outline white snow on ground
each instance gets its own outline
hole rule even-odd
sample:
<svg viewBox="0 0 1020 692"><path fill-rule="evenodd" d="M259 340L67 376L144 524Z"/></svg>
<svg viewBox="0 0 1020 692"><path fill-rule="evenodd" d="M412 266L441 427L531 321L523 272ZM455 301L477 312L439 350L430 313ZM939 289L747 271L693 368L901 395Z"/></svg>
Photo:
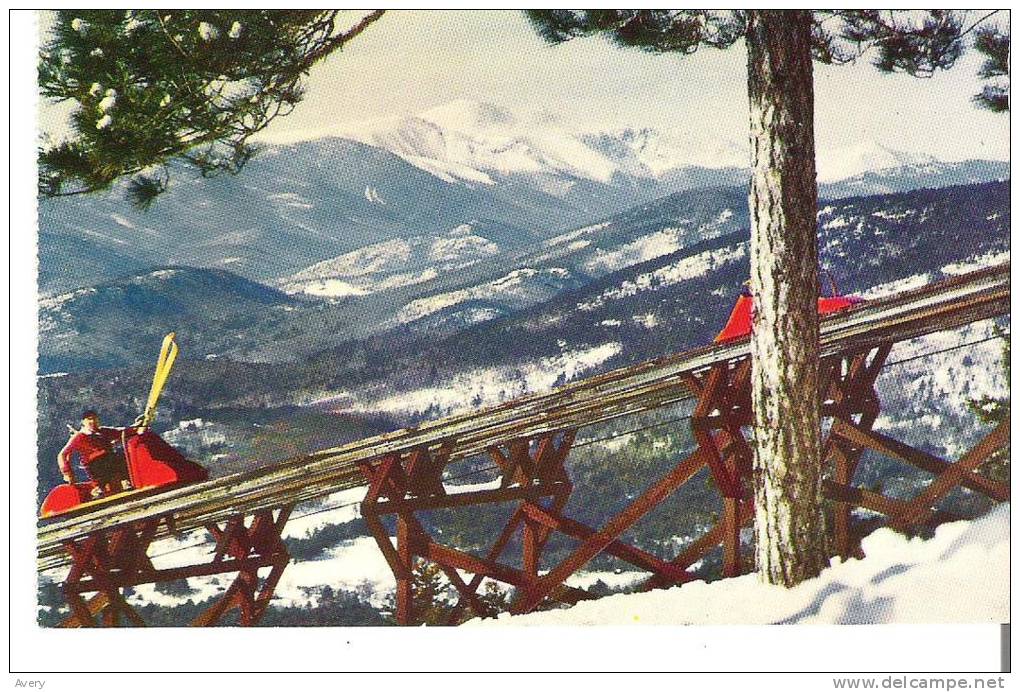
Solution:
<svg viewBox="0 0 1020 692"><path fill-rule="evenodd" d="M370 602L373 606L380 607L388 594L394 587L393 573L374 539L369 537L360 537L347 541L328 551L323 559L290 563L285 570L271 600L275 605L294 606L317 605L315 597L308 594L307 589L328 585L335 590L357 591L364 585L369 586L372 594Z"/></svg>
<svg viewBox="0 0 1020 692"><path fill-rule="evenodd" d="M973 256L968 259L946 265L933 274L929 273L916 274L890 282L873 286L858 295L867 299L876 299L890 296L902 292L922 287L939 280L949 277L963 274L984 268L1000 265L1009 261L1011 254L1007 251L990 251L981 255Z"/></svg>
<svg viewBox="0 0 1020 692"><path fill-rule="evenodd" d="M931 278L929 273L917 274L890 282L873 286L860 294L860 297L872 300L892 296L899 293L922 287L931 283Z"/></svg>
<svg viewBox="0 0 1020 692"><path fill-rule="evenodd" d="M272 194L268 196L268 200L280 202L284 206L294 208L309 209L314 206L305 198L295 193L288 192L284 193Z"/></svg>
<svg viewBox="0 0 1020 692"><path fill-rule="evenodd" d="M367 201L384 206L386 203L379 194L375 187L366 186L364 194Z"/></svg>
<svg viewBox="0 0 1020 692"><path fill-rule="evenodd" d="M535 362L472 370L457 375L440 387L428 387L394 393L391 388L377 398L356 398L334 409L339 412L406 414L418 414L437 409L444 415L455 413L502 401L531 392L548 390L560 379L570 380L604 362L622 350L620 342L610 342L541 359Z"/></svg>
<svg viewBox="0 0 1020 692"><path fill-rule="evenodd" d="M637 571L600 571L588 572L580 571L564 580L567 585L576 588L589 589L600 581L607 586L613 589L621 589L636 585L648 577L648 573Z"/></svg>
<svg viewBox="0 0 1020 692"><path fill-rule="evenodd" d="M441 293L412 300L399 311L396 318L397 322L404 324L416 321L443 309L473 299L497 300L502 299L520 299L527 300L529 296L540 297L548 293L547 278L557 282L569 277L569 271L559 267L541 269L525 268L516 269L497 279L468 288Z"/></svg>
<svg viewBox="0 0 1020 692"><path fill-rule="evenodd" d="M839 216L822 225L822 229L833 229L846 227L850 224L844 216Z"/></svg>
<svg viewBox="0 0 1020 692"><path fill-rule="evenodd" d="M658 317L653 313L646 313L642 314L631 316L634 323L647 329L651 329L657 326L659 323Z"/></svg>
<svg viewBox="0 0 1020 692"><path fill-rule="evenodd" d="M656 232L642 236L611 251L597 249L594 257L586 262L584 266L587 271L595 273L609 273L616 270L673 253L681 248L679 240L679 228L666 228Z"/></svg>
<svg viewBox="0 0 1020 692"><path fill-rule="evenodd" d="M983 255L959 262L946 265L941 268L942 273L948 275L959 275L968 273L982 268L1004 264L1010 260L1010 251L1004 251L1002 252L989 252Z"/></svg>
<svg viewBox="0 0 1020 692"><path fill-rule="evenodd" d="M338 276L355 277L404 267L411 255L412 245L406 240L398 238L369 245L333 258L316 263L290 277L290 281L296 282L304 280L319 279Z"/></svg>
<svg viewBox="0 0 1020 692"><path fill-rule="evenodd" d="M456 261L481 255L494 255L499 253L499 246L486 238L470 233L470 225L468 234L464 234L458 231L464 226L460 226L445 237L436 238L432 243L428 253L429 259L440 261Z"/></svg>
<svg viewBox="0 0 1020 692"><path fill-rule="evenodd" d="M638 275L632 280L625 280L617 287L608 289L589 301L577 304L578 309L588 311L595 310L609 301L625 298L647 290L656 290L687 280L704 276L722 266L742 259L747 251L747 243L742 243L737 245L703 252L682 259L653 271Z"/></svg>
<svg viewBox="0 0 1020 692"><path fill-rule="evenodd" d="M583 235L587 235L595 233L609 226L611 222L603 222L597 224L586 226L554 237L544 242L545 246L551 247L573 241Z"/></svg>
<svg viewBox="0 0 1020 692"><path fill-rule="evenodd" d="M40 313L58 308L65 303L85 295L94 294L97 292L95 288L90 287L88 288L83 288L49 297L40 298L39 303Z"/></svg>
<svg viewBox="0 0 1020 692"><path fill-rule="evenodd" d="M956 522L939 527L931 540L909 539L889 529L880 529L863 540L864 560L836 561L819 576L790 589L762 584L755 574L707 583L699 581L666 590L611 596L565 609L520 616L501 615L497 620L472 620L469 625L496 626L514 625L733 624L776 624L1001 623L1009 620L1009 506L1004 504L979 520Z"/></svg>
<svg viewBox="0 0 1020 692"><path fill-rule="evenodd" d="M912 209L908 209L901 212L893 212L882 210L871 213L871 216L881 218L888 220L899 220L916 214L916 210Z"/></svg>
<svg viewBox="0 0 1020 692"><path fill-rule="evenodd" d="M467 289L461 289L413 300L402 308L396 318L401 323L407 323L412 322L449 307L468 300L472 297L472 291Z"/></svg>
<svg viewBox="0 0 1020 692"><path fill-rule="evenodd" d="M81 233L91 236L99 238L105 241L114 243L120 245L128 245L127 241L90 229L79 229Z"/></svg>
<svg viewBox="0 0 1020 692"><path fill-rule="evenodd" d="M324 280L307 282L301 286L301 291L307 294L321 297L340 298L352 296L366 295L371 292L365 289L348 282L337 279L326 279ZM292 292L288 286L288 292Z"/></svg>

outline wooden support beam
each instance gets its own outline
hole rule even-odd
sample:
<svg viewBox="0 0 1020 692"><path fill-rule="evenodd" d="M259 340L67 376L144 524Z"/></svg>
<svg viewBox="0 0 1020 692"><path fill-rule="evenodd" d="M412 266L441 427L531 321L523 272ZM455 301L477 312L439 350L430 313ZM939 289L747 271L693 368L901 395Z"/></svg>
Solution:
<svg viewBox="0 0 1020 692"><path fill-rule="evenodd" d="M608 554L626 561L635 566L657 574L675 583L681 583L691 579L683 570L658 557L615 539L605 550ZM555 512L532 505L524 505L524 511L529 517L550 529L558 531L577 540L586 540L595 534L595 530L581 523L563 516Z"/></svg>
<svg viewBox="0 0 1020 692"><path fill-rule="evenodd" d="M708 552L722 543L726 530L725 523L721 519L716 525L688 546L674 559L669 564L686 572L694 564L705 557ZM753 504L750 500L740 503L739 525L743 527L750 524L754 514ZM640 586L640 590L646 590L668 586L670 582L657 575L651 577Z"/></svg>
<svg viewBox="0 0 1020 692"><path fill-rule="evenodd" d="M973 472L993 454L1006 446L1010 440L1009 420L1004 420L958 461L935 478L929 486L910 502L908 508L900 515L892 519L894 524L901 527L909 526L924 522L935 510L935 505L940 501L955 487L959 486L966 478L974 476Z"/></svg>
<svg viewBox="0 0 1020 692"><path fill-rule="evenodd" d="M433 542L429 542L423 551L425 557L437 563L488 577L522 589L536 582L523 571L496 562L484 559L456 549ZM593 597L582 590L560 584L548 594L548 598L572 605L581 600L589 600Z"/></svg>
<svg viewBox="0 0 1020 692"><path fill-rule="evenodd" d="M705 453L700 447L665 476L646 490L626 508L614 517L600 530L585 540L564 560L550 572L539 579L533 587L523 589L511 611L517 613L530 612L559 584L615 541L618 537L692 476L706 463Z"/></svg>
<svg viewBox="0 0 1020 692"><path fill-rule="evenodd" d="M936 456L915 448L876 431L864 429L860 426L847 421L840 421L836 434L859 446L869 448L886 456L901 460L927 472L940 476L953 467L950 463ZM1010 501L1010 489L1008 485L997 482L975 473L959 474L959 485L981 493L999 502ZM1008 441L1008 428L1003 434ZM985 459L979 459L979 465Z"/></svg>
<svg viewBox="0 0 1020 692"><path fill-rule="evenodd" d="M220 562L161 569L143 570L127 573L113 573L107 577L109 584L121 588L150 583L163 583L182 579L255 570L276 564L279 556L269 555L270 556L225 560ZM89 593L98 591L101 587L93 578L85 578L67 585L70 590L77 593Z"/></svg>
<svg viewBox="0 0 1020 692"><path fill-rule="evenodd" d="M211 480L80 515L45 522L38 530L38 569L46 569L69 564L61 546L65 541L140 519L170 516L179 530L189 530L234 515L297 503L363 484L358 466L375 465L389 454L403 455L420 448L436 450L449 440L457 440L450 453L450 460L465 458L512 439L533 438L557 430L593 424L690 398L693 393L683 382L685 375L748 356L747 340L708 346L670 357L628 367L571 384L548 393L532 395L479 412L473 412L360 441L282 462L274 467ZM821 355L826 357L879 343L890 343L948 329L1009 312L1009 263L862 305L824 319L820 327Z"/></svg>
<svg viewBox="0 0 1020 692"><path fill-rule="evenodd" d="M73 628L92 627L96 624L94 618L102 613L110 606L109 596L104 592L97 593L87 601L77 593L67 592L66 598L72 613L60 623L59 628Z"/></svg>
<svg viewBox="0 0 1020 692"><path fill-rule="evenodd" d="M732 497L723 497L723 509L721 521L723 533L722 543L723 547L723 556L722 573L724 577L736 577L742 573L742 564L740 550L740 540L741 524L739 520L741 499Z"/></svg>
<svg viewBox="0 0 1020 692"><path fill-rule="evenodd" d="M410 624L414 616L413 591L414 553L412 549L410 530L410 517L406 514L398 514L397 519L397 552L405 576L398 576L396 582L396 619L399 624Z"/></svg>
<svg viewBox="0 0 1020 692"><path fill-rule="evenodd" d="M841 484L828 480L823 480L823 495L829 499L862 507L889 517L896 517L906 510L909 504L905 501L890 498L872 491Z"/></svg>

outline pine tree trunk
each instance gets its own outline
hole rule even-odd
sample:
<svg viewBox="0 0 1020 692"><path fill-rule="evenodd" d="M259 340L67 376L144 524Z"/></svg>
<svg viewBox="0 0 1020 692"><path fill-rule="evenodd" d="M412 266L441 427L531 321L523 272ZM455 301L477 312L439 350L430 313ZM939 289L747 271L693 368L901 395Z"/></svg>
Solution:
<svg viewBox="0 0 1020 692"><path fill-rule="evenodd" d="M752 340L752 400L754 412L756 564L760 577L767 582L790 586L817 575L827 562L821 512L820 405L818 394L818 359L816 189L813 120L813 84L810 39L811 17L808 11L751 11L747 33L752 175L750 194L751 241L751 286L755 301Z"/></svg>

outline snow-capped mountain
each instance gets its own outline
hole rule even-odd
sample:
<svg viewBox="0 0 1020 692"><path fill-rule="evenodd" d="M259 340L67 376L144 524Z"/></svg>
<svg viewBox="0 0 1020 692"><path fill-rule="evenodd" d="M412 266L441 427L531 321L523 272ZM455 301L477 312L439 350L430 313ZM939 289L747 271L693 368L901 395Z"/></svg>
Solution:
<svg viewBox="0 0 1020 692"><path fill-rule="evenodd" d="M870 171L874 171L912 166L934 165L940 163L931 155L900 151L877 142L860 142L849 146L834 148L819 147L816 157L817 163L817 176L819 183L829 183L854 177Z"/></svg>
<svg viewBox="0 0 1020 692"><path fill-rule="evenodd" d="M566 195L572 186L571 179L582 179L610 185L617 177L659 180L671 171L694 166L711 168L742 167L746 165L746 149L732 142L717 143L709 150L700 147L689 137L643 129L624 128L609 132L586 132L570 130L545 113L517 115L499 106L459 99L416 115L340 125L330 133L385 149L426 170L449 180L490 185L514 176L533 177L544 182L549 192Z"/></svg>
<svg viewBox="0 0 1020 692"><path fill-rule="evenodd" d="M857 196L904 192L925 188L936 188L1008 180L1010 176L1009 162L998 161L972 160L953 162L940 162L928 160L912 163L907 163L889 168L873 168L833 182L819 183L819 195L823 198L835 199Z"/></svg>
<svg viewBox="0 0 1020 692"><path fill-rule="evenodd" d="M735 175L746 177L749 155L746 142L700 138L685 130L664 131L646 127L624 127L595 131L570 127L545 111L513 111L493 104L461 99L416 114L340 124L304 137L340 137L382 148L447 181L473 186L529 181L549 193L566 198L582 183L635 189L654 188L662 195L690 187L691 170L714 171L714 179L709 185L724 185ZM898 177L904 169L936 179L948 164L924 153L910 152L877 141L861 141L848 146L820 147L817 153L818 181L823 185L860 177L870 172L886 171L886 178ZM956 182L985 182L988 178ZM861 188L861 194L878 192Z"/></svg>
<svg viewBox="0 0 1020 692"><path fill-rule="evenodd" d="M348 281L340 271L333 284L313 286L324 266L291 281L291 277L318 264L379 244L411 244L410 260L460 255L451 265L502 256L504 252L549 239L678 192L717 187L747 187L745 146L734 142L700 142L687 133L628 127L598 132L571 129L544 113L514 113L491 105L459 101L414 115L336 126L307 140L267 145L240 175L197 180L182 172L147 213L131 208L119 187L111 193L39 201L40 289L48 294L91 285L137 270L167 265L224 268L255 281L283 282L297 291L339 296L375 292L374 284L392 279L387 287L426 282L431 275L423 260L395 275ZM824 198L1002 179L1008 176L1007 163L977 161L947 164L877 146L859 146L830 164L825 151L819 153L822 176L855 176L820 186ZM459 240L448 235L466 223L476 230Z"/></svg>

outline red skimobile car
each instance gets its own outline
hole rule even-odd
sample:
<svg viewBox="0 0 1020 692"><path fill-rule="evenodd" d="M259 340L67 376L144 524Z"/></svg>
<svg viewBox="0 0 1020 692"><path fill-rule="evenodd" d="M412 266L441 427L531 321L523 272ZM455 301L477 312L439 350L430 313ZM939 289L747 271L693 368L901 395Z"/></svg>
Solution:
<svg viewBox="0 0 1020 692"><path fill-rule="evenodd" d="M735 305L723 330L715 337L714 342L719 343L727 342L747 336L751 333L753 300L748 284L746 281ZM835 284L830 277L831 297L818 297L818 314L822 316L841 311L864 302L864 299L853 296L839 296Z"/></svg>
<svg viewBox="0 0 1020 692"><path fill-rule="evenodd" d="M138 496L164 491L176 486L205 480L209 473L201 466L188 460L156 434L147 430L142 433L126 439L123 452L126 460L131 489L93 499L93 492L98 484L94 481L62 484L54 488L45 499L40 510L40 517L45 518L91 510ZM144 428L154 419L158 400L177 355L178 348L172 332L164 340L145 411Z"/></svg>

